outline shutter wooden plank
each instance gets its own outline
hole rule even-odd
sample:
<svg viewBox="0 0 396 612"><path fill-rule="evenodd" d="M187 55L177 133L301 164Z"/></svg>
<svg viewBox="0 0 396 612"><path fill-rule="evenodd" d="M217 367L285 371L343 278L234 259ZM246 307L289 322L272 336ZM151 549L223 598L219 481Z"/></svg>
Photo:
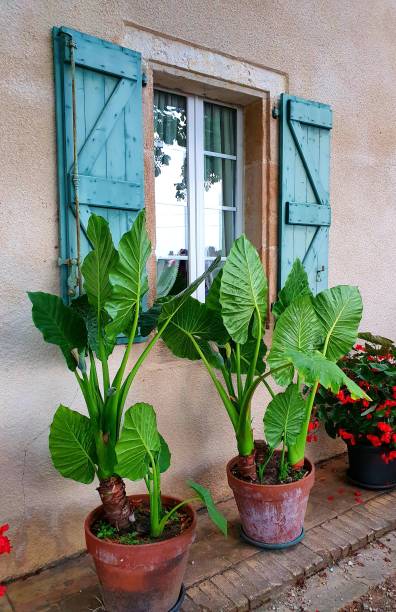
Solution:
<svg viewBox="0 0 396 612"><path fill-rule="evenodd" d="M286 222L289 224L323 226L329 226L331 223L331 211L330 207L311 203L305 203L287 202L287 217Z"/></svg>
<svg viewBox="0 0 396 612"><path fill-rule="evenodd" d="M79 175L79 198L80 204L87 204L101 207L114 208L125 210L140 210L140 184L124 181L117 181L96 176ZM70 189L73 193L72 177L69 176Z"/></svg>
<svg viewBox="0 0 396 612"><path fill-rule="evenodd" d="M102 72L132 79L136 81L140 78L140 54L131 50L127 49L104 40L81 33L68 28L62 27L60 31L71 36L76 43L75 56L75 61L77 65L85 66L98 72ZM70 52L67 46L65 46L65 57L66 61L70 61ZM99 48L102 52L97 52Z"/></svg>
<svg viewBox="0 0 396 612"><path fill-rule="evenodd" d="M307 272L311 288L314 293L326 288L328 275L328 235L331 222L331 212L329 204L329 174L330 132L332 124L332 113L329 106L316 102L301 99L282 93L280 105L280 191L279 240L279 287L283 285L295 259L300 258Z"/></svg>
<svg viewBox="0 0 396 612"><path fill-rule="evenodd" d="M318 127L328 128L328 129L332 128L332 113L330 108L319 104L316 105L312 102L308 103L304 101L290 101L290 118L293 120Z"/></svg>
<svg viewBox="0 0 396 612"><path fill-rule="evenodd" d="M132 93L134 83L126 79L121 79L117 85L113 93L105 105L84 145L79 153L79 171L83 174L89 174L92 170L95 163L100 153L103 152L104 146L118 119ZM104 96L104 88L103 90L103 98Z"/></svg>
<svg viewBox="0 0 396 612"><path fill-rule="evenodd" d="M53 35L56 91L58 163L61 248L61 262L77 258L73 175L72 98L70 52L68 45L68 35L72 36L75 43L77 107L77 135L81 232L81 258L86 255L91 247L85 233L91 213L99 214L108 220L114 243L118 245L121 235L130 228L138 212L144 205L143 164L143 134L141 58L139 53L67 28L54 28ZM67 270L64 264L61 269L63 298L68 300Z"/></svg>

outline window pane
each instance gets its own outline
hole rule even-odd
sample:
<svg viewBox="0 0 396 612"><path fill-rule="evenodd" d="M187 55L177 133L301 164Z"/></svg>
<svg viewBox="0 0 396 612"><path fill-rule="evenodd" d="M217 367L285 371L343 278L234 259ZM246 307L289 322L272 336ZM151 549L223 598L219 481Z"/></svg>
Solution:
<svg viewBox="0 0 396 612"><path fill-rule="evenodd" d="M236 161L228 159L224 159L217 157L205 156L204 192L204 204L205 208L217 208L222 206L235 207L235 185Z"/></svg>
<svg viewBox="0 0 396 612"><path fill-rule="evenodd" d="M211 103L205 102L204 105L204 149L208 151L230 155L236 155L236 110Z"/></svg>
<svg viewBox="0 0 396 612"><path fill-rule="evenodd" d="M156 248L157 256L162 257L172 255L188 254L187 190L187 124L186 101L185 97L155 90L154 95L154 145L155 179L156 223Z"/></svg>
<svg viewBox="0 0 396 612"><path fill-rule="evenodd" d="M217 255L226 256L230 251L235 235L235 211L229 211L210 209L205 210L205 225L204 229L205 235L205 257L216 257Z"/></svg>
<svg viewBox="0 0 396 612"><path fill-rule="evenodd" d="M209 289L220 270L223 266L225 262L221 261L217 267L205 280L205 297L208 293ZM213 260L205 260L205 271L207 271L210 266L213 262Z"/></svg>

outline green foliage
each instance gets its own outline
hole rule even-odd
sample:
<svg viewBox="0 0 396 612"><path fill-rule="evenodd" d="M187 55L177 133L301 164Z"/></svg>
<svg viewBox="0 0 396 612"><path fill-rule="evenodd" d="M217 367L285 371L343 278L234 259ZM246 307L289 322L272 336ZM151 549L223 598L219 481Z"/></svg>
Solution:
<svg viewBox="0 0 396 612"><path fill-rule="evenodd" d="M145 213L143 209L138 215L130 231L123 235L118 246L119 260L110 270L110 279L112 286L111 296L106 303L106 309L113 321L106 326L106 331L111 337L128 330L132 318L138 313L142 298L148 290L148 282L146 268L146 264L151 251L151 244L148 237L145 225Z"/></svg>
<svg viewBox="0 0 396 612"><path fill-rule="evenodd" d="M336 361L351 350L356 340L363 309L360 293L357 287L341 285L326 290L318 294L314 300L314 305L316 313L321 323L325 339L324 353L329 360Z"/></svg>
<svg viewBox="0 0 396 612"><path fill-rule="evenodd" d="M177 296L166 296L171 280L162 278L161 298L148 312L142 312L141 301L148 289L146 263L150 253L150 245L145 227L145 212L141 211L130 229L121 239L118 253L113 245L107 221L95 215L90 216L87 232L92 248L81 265L85 293L66 306L58 296L37 292L30 293L33 321L47 342L60 346L68 367L72 370L81 389L89 414L89 418L61 406L56 412L50 434L51 455L55 466L63 475L81 482L92 482L96 470L99 480L116 474L116 444L120 434L123 411L130 387L141 366L172 319L201 282L218 266L219 257L208 270ZM129 342L124 348L124 355L113 379L110 378L109 359L119 332L127 332ZM138 333L148 334L153 331L153 335L128 371L128 365L133 341ZM162 472L169 467L170 454L165 442L158 442L157 452ZM135 466L135 478L143 471L143 466ZM94 353L100 361L95 362Z"/></svg>
<svg viewBox="0 0 396 612"><path fill-rule="evenodd" d="M104 521L101 521L98 526L98 529L96 533L96 537L100 539L114 539L118 534L118 532L116 528L110 525Z"/></svg>
<svg viewBox="0 0 396 612"><path fill-rule="evenodd" d="M49 445L52 460L55 467L65 478L70 478L79 482L87 484L92 482L94 478L96 470L95 465L97 461L96 455L95 442L90 419L85 416L62 405L60 405L57 410L50 428Z"/></svg>
<svg viewBox="0 0 396 612"><path fill-rule="evenodd" d="M116 446L117 464L116 469L118 474L123 477L133 480L141 480L146 476L150 463L150 457L153 453L158 454L161 448L161 444L157 428L155 411L151 405L144 403L137 403L125 412L124 424L121 435Z"/></svg>
<svg viewBox="0 0 396 612"><path fill-rule="evenodd" d="M217 509L210 493L207 489L198 483L188 479L187 483L197 494L199 498L204 504L208 510L208 514L212 521L219 529L227 537L227 521L224 516Z"/></svg>
<svg viewBox="0 0 396 612"><path fill-rule="evenodd" d="M162 338L167 345L176 356L193 360L197 360L201 358L199 348L211 365L216 365L216 357L208 342L212 340L220 344L224 344L228 338L228 334L223 325L221 317L215 312L208 309L206 305L189 296L175 315L163 334Z"/></svg>
<svg viewBox="0 0 396 612"><path fill-rule="evenodd" d="M263 331L267 305L267 297L268 285L259 256L255 248L247 239L245 235L242 235L234 242L223 268L220 291L220 301L222 308L222 316L225 327L234 341L243 344L247 341L251 322L254 314L255 322L253 329L253 336L257 337L258 323L256 318L260 317L261 329Z"/></svg>
<svg viewBox="0 0 396 612"><path fill-rule="evenodd" d="M162 512L160 482L160 474L167 470L170 464L170 453L167 443L158 431L155 412L151 405L139 402L126 411L123 429L116 447L116 452L118 461L117 470L121 476L134 480L144 479L147 487L150 499L150 511L151 537L160 537L167 523L174 519L176 511L188 502L182 502L167 512ZM208 490L196 483L189 481L189 485L197 492L198 498L207 506L209 516L219 529L226 535L227 527L227 521L216 508Z"/></svg>
<svg viewBox="0 0 396 612"><path fill-rule="evenodd" d="M59 346L65 358L68 368L74 372L78 364L79 358L78 354L85 350L87 342L87 333L83 319L71 308L63 304L62 300L57 296L42 292L29 292L28 295L32 303L32 316L35 326L42 332L44 340L49 343Z"/></svg>
<svg viewBox="0 0 396 612"><path fill-rule="evenodd" d="M282 441L288 446L294 445L301 430L305 415L306 406L306 402L301 395L298 385L290 384L285 391L276 395L269 404L264 415L264 427L265 437L269 446L273 449L277 447Z"/></svg>
<svg viewBox="0 0 396 612"><path fill-rule="evenodd" d="M299 297L306 296L312 296L312 293L310 289L307 274L299 258L297 258L294 262L291 270L287 278L284 286L279 292L277 301L273 304L272 312L277 319L293 301Z"/></svg>
<svg viewBox="0 0 396 612"><path fill-rule="evenodd" d="M335 394L339 391L342 386L346 386L350 392L353 399L362 398L368 400L370 399L368 395L333 362L329 360L318 351L308 354L302 352L289 350L285 355L288 359L302 376L304 382L309 386L314 384L318 381L324 388L329 389Z"/></svg>
<svg viewBox="0 0 396 612"><path fill-rule="evenodd" d="M284 311L278 319L273 335L272 343L272 347L268 357L268 362L274 372L273 376L276 382L283 386L289 385L293 378L294 374L294 368L287 357L288 351L292 350L306 352L311 351L319 347L321 339L321 329L312 304L311 298L307 295L302 297L297 297Z"/></svg>

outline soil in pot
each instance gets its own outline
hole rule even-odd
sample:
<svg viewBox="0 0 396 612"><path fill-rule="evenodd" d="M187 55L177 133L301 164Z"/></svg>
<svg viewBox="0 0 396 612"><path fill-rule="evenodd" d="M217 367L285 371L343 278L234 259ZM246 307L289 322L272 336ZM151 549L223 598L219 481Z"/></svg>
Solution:
<svg viewBox="0 0 396 612"><path fill-rule="evenodd" d="M348 476L354 483L364 488L378 490L396 487L396 460L386 463L380 456L389 452L389 448L381 446L375 447L371 445L361 444L353 446L348 444L349 467Z"/></svg>
<svg viewBox="0 0 396 612"><path fill-rule="evenodd" d="M228 483L233 491L240 515L243 533L258 546L262 545L275 548L286 547L297 542L301 537L309 494L314 482L314 467L309 460L305 459L303 470L297 479L290 478L291 482L278 483L277 462L273 471L276 475L276 484L263 484L240 479L235 474L238 458L236 457L229 462L227 469ZM279 459L279 453L275 452L275 456Z"/></svg>
<svg viewBox="0 0 396 612"><path fill-rule="evenodd" d="M307 474L307 470L304 468L296 470L292 469L289 465L286 478L279 480L279 476L281 459L280 454L274 454L266 467L262 483L259 479L259 473L257 465L256 466L257 479L254 484L270 485L283 484L294 482L300 480ZM251 478L240 473L237 466L235 466L232 471L233 475L237 478L247 482L252 482Z"/></svg>
<svg viewBox="0 0 396 612"><path fill-rule="evenodd" d="M101 506L89 514L85 522L85 534L88 552L92 555L101 585L105 607L110 612L167 612L172 609L178 601L187 564L189 550L195 538L196 515L192 507L185 506L178 521L175 521L176 528L171 524L167 539L131 545L136 537L127 532L132 541L128 545L109 539L98 538L94 532L103 521L103 510ZM139 508L141 529L147 529L147 512L149 500L147 495L131 495L129 499L133 507ZM174 507L180 500L162 495L162 502L165 508ZM142 538L149 537L147 531L137 536Z"/></svg>
<svg viewBox="0 0 396 612"><path fill-rule="evenodd" d="M149 504L141 499L136 501L133 506L133 511L135 519L128 530L119 531L104 520L100 519L95 522L91 527L92 533L100 539L120 544L133 545L146 544L159 542L177 536L190 527L192 520L191 516L185 510L181 509L175 513L167 524L162 535L157 538L150 537L150 511ZM174 504L164 506L164 511L171 510Z"/></svg>

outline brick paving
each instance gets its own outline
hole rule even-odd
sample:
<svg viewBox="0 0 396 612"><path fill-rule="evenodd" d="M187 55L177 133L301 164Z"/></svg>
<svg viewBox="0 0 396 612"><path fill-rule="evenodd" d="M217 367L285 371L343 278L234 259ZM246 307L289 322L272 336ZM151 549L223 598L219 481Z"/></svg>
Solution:
<svg viewBox="0 0 396 612"><path fill-rule="evenodd" d="M257 608L278 596L292 584L301 582L396 528L396 492L383 493L359 490L346 481L346 455L317 465L316 482L311 494L305 524L306 535L302 543L293 548L281 551L260 551L240 540L237 510L233 498L218 504L230 522L229 535L226 540L212 525L204 512L200 513L197 540L192 547L185 582L187 594L182 610L186 612L195 612L199 610L240 612ZM78 612L102 610L100 590L90 557L83 555L24 579L20 579L8 585L7 598L0 599L0 612Z"/></svg>

